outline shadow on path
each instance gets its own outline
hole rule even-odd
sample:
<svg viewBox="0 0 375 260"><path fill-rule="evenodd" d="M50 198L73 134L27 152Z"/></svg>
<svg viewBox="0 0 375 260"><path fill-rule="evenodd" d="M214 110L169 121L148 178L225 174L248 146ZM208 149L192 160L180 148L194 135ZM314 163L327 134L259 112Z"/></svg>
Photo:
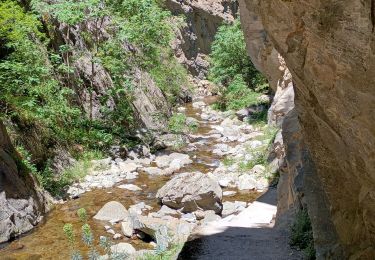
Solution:
<svg viewBox="0 0 375 260"><path fill-rule="evenodd" d="M186 242L178 258L180 260L232 260L274 260L292 260L303 259L302 253L291 249L288 243L288 231L275 228L271 220L276 212L276 189L271 189L261 196L254 204L238 215L229 220L225 219L212 223L208 226L203 228L196 234L192 236L190 241Z"/></svg>

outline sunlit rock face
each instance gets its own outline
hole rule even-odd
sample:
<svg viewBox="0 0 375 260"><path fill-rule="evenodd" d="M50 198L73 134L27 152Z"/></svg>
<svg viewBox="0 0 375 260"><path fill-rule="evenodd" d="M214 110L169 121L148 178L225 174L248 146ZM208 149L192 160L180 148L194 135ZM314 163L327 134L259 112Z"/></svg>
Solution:
<svg viewBox="0 0 375 260"><path fill-rule="evenodd" d="M211 52L211 45L219 26L226 22L231 22L235 19L238 9L238 5L237 1L227 0L197 0L189 0L185 1L177 0L166 0L166 7L175 15L182 15L185 17L186 25L180 31L174 45L176 54L181 63L185 64L193 75L202 79L206 76L209 64L207 55Z"/></svg>
<svg viewBox="0 0 375 260"><path fill-rule="evenodd" d="M0 120L0 243L5 242L21 234L31 230L41 219L43 214L48 210L46 196L37 185L35 180L22 164L21 159L13 147L3 124Z"/></svg>
<svg viewBox="0 0 375 260"><path fill-rule="evenodd" d="M374 259L375 255L375 127L374 123L375 99L375 35L374 31L375 11L373 1L324 1L312 0L307 2L299 0L292 1L280 0L261 1L257 0L240 0L241 17L249 51L255 64L274 84L281 75L274 72L278 66L274 52L279 53L285 60L286 65L292 76L295 93L295 112L285 119L283 128L294 117L300 127L294 126L295 133L285 139L288 153L292 147L300 151L294 158L297 163L297 171L303 174L293 180L295 185L300 185L300 194L307 205L313 225L314 235L318 258L347 259Z"/></svg>

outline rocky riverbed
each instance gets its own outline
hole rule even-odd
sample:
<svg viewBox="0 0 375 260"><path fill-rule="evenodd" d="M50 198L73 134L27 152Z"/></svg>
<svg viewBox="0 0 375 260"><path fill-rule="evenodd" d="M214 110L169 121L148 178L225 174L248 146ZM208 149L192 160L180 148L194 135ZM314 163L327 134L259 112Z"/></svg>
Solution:
<svg viewBox="0 0 375 260"><path fill-rule="evenodd" d="M184 243L194 229L227 216L235 215L246 209L268 186L273 173L277 170L277 157L269 164L264 162L265 155L269 153L273 132L264 126L248 124L242 113L214 111L209 105L214 99L202 98L183 107L178 108L176 113L184 113L187 117L187 123L192 122L198 126L195 132L181 136L170 134L159 138L168 148L153 155L147 147L142 147L129 153L127 159L113 158L93 161L91 170L86 177L69 188L68 193L71 199L57 206L37 229L30 234L11 243L0 251L0 258L15 259L69 259L70 249L62 231L64 223L72 223L79 231L80 225L76 212L80 208L86 208L96 241L101 236L106 236L112 243L111 251L123 252L137 257L145 253L151 254L157 250L165 250L170 246ZM78 248L85 249L79 242Z"/></svg>

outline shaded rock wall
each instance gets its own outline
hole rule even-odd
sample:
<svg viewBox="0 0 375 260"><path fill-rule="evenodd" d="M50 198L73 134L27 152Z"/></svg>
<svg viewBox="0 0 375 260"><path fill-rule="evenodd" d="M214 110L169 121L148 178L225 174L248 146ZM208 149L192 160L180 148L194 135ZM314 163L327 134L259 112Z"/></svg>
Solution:
<svg viewBox="0 0 375 260"><path fill-rule="evenodd" d="M29 231L42 219L42 215L48 211L47 197L45 193L41 191L32 175L27 170L23 165L19 156L12 145L3 123L0 120L0 243L5 242L21 234Z"/></svg>
<svg viewBox="0 0 375 260"><path fill-rule="evenodd" d="M184 1L180 0L166 0L166 7L175 15L181 15L185 16L187 25L180 32L174 45L176 51L176 55L181 63L185 64L193 75L197 76L201 79L205 78L209 64L207 55L211 52L211 45L218 28L224 21L233 21L238 11L238 5L237 1L229 0L198 0L188 0Z"/></svg>
<svg viewBox="0 0 375 260"><path fill-rule="evenodd" d="M110 95L110 91L113 87L113 82L110 73L100 64L92 64L93 55L88 44L82 35L87 32L93 35L98 34L101 42L111 37L106 30L110 23L109 18L103 20L100 27L100 32L94 31L92 22L86 22L76 26L70 26L68 35L68 27L64 24L55 22L54 26L49 27L56 50L60 46L66 44L70 45L72 49L69 57L65 56L65 64L70 64L74 69L74 79L70 79L73 83L72 85L77 94L77 102L81 105L87 116L97 120L103 117L101 110L105 109L112 110L116 107L116 97ZM134 117L139 120L139 125L152 129L157 128L166 127L166 118L170 112L169 104L161 91L147 72L140 72L138 68L132 68L131 74L135 80L133 82L135 87L133 107L134 107ZM133 46L124 44L124 49L130 52L136 51ZM81 86L75 83L82 82ZM69 82L69 78L64 80ZM142 102L138 102L141 97Z"/></svg>
<svg viewBox="0 0 375 260"><path fill-rule="evenodd" d="M292 1L272 0L268 1L250 0L241 0L241 9L247 10L248 14L241 17L245 30L249 52L253 58L258 59L259 68L273 81L275 76L269 76L272 66L263 55L265 48L252 49L264 41L271 51L266 52L266 58L273 52L272 46L284 58L293 78L296 95L295 99L296 113L300 125L299 144L293 137L294 143L284 137L288 153L292 145L296 146L300 153L296 170L302 174L300 193L307 204L313 227L318 259L373 259L375 255L375 148L375 129L374 125L375 93L375 58L374 21L375 14L373 1L322 1L314 0L307 2L300 0ZM264 26L259 30L261 37L254 38L246 28L252 28L255 19L255 26Z"/></svg>

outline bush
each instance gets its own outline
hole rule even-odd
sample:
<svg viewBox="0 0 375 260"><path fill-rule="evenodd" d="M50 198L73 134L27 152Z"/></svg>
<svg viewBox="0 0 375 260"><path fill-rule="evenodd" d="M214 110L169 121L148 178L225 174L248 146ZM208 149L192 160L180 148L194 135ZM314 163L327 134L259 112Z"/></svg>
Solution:
<svg viewBox="0 0 375 260"><path fill-rule="evenodd" d="M306 258L310 260L316 259L314 245L312 228L310 219L308 213L306 209L299 211L296 216L295 222L291 227L290 245L298 248L304 251Z"/></svg>
<svg viewBox="0 0 375 260"><path fill-rule="evenodd" d="M213 107L222 110L232 109L236 110L259 104L258 98L260 94L266 92L268 87L264 78L255 68L247 54L244 36L238 18L233 24L225 24L220 27L215 37L212 47L212 51L210 55L211 61L211 67L209 71L209 79L223 88L222 95L220 99Z"/></svg>
<svg viewBox="0 0 375 260"><path fill-rule="evenodd" d="M194 132L196 131L198 127L198 123L194 121L190 122L187 119L186 115L181 113L175 113L169 120L168 129L173 133L179 134L180 133L185 133Z"/></svg>
<svg viewBox="0 0 375 260"><path fill-rule="evenodd" d="M244 81L241 75L236 75L235 77L228 86L224 93L223 98L222 105L224 109L237 110L259 104L260 103L258 99L261 94L256 92L248 87Z"/></svg>
<svg viewBox="0 0 375 260"><path fill-rule="evenodd" d="M238 18L233 24L225 24L220 27L219 28L212 46L212 51L210 55L211 61L211 67L209 73L209 78L217 84L227 86L240 74L245 84L253 89L257 86L265 83L265 80L259 72L255 68L247 54L245 41L243 32Z"/></svg>

